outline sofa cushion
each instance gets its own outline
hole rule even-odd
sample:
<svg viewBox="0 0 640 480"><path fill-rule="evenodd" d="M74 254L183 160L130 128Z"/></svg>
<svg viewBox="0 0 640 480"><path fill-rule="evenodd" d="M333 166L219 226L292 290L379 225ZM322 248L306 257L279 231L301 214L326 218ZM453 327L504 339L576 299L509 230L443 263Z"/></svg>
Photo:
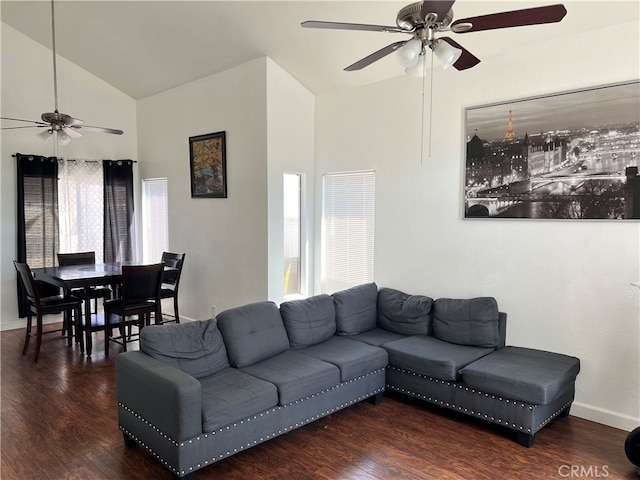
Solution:
<svg viewBox="0 0 640 480"><path fill-rule="evenodd" d="M377 299L377 322L378 326L395 333L406 335L414 335L418 334L427 335L432 335L432 321L433 299L427 296L406 294L400 291L389 288L380 288Z"/></svg>
<svg viewBox="0 0 640 480"><path fill-rule="evenodd" d="M462 378L464 384L471 388L501 396L510 399L535 404L545 405L551 402L572 386L580 369L580 362L578 358L566 355L520 347L505 347L481 359L466 366L463 370Z"/></svg>
<svg viewBox="0 0 640 480"><path fill-rule="evenodd" d="M280 405L284 405L340 384L340 371L336 366L302 354L295 350L289 350L242 369L246 373L276 385L278 392Z"/></svg>
<svg viewBox="0 0 640 480"><path fill-rule="evenodd" d="M217 316L218 326L224 339L231 365L238 368L250 365L280 353L289 349L289 340L278 308L275 303L268 301L263 301L236 307L222 312Z"/></svg>
<svg viewBox="0 0 640 480"><path fill-rule="evenodd" d="M372 345L377 346L381 346L389 342L401 339L407 336L395 333L394 333L378 327L355 335L349 336L349 338Z"/></svg>
<svg viewBox="0 0 640 480"><path fill-rule="evenodd" d="M202 414L203 432L212 432L229 424L243 419L277 405L278 400L277 389L275 385L247 374L234 368L228 368L201 380L202 402Z"/></svg>
<svg viewBox="0 0 640 480"><path fill-rule="evenodd" d="M280 312L288 335L291 349L301 348L320 343L332 337L336 332L335 311L332 296L322 294L305 299L285 302L280 305Z"/></svg>
<svg viewBox="0 0 640 480"><path fill-rule="evenodd" d="M229 367L226 348L214 318L210 320L197 321L171 325L151 325L142 329L140 333L140 348L142 352L189 374L198 379L209 376Z"/></svg>
<svg viewBox="0 0 640 480"><path fill-rule="evenodd" d="M354 340L349 337L334 336L327 341L302 349L298 350L298 352L337 366L340 370L341 378L342 382L348 381L376 370L387 367L388 361L388 354L384 349Z"/></svg>
<svg viewBox="0 0 640 480"><path fill-rule="evenodd" d="M337 333L340 335L351 335L359 333L375 328L377 321L377 299L378 291L376 283L369 283L360 285L341 291L332 294L336 315Z"/></svg>
<svg viewBox="0 0 640 480"><path fill-rule="evenodd" d="M444 341L461 345L467 345L481 347L490 347L497 348L500 343L500 339L498 323L498 309L496 300L490 296L468 299L451 299L445 298L437 299L434 304L434 312L433 329L435 337Z"/></svg>
<svg viewBox="0 0 640 480"><path fill-rule="evenodd" d="M456 381L460 378L460 369L494 351L492 348L485 348L459 345L446 342L430 336L417 335L388 343L382 347L389 353L389 365L414 372L423 375L443 380Z"/></svg>

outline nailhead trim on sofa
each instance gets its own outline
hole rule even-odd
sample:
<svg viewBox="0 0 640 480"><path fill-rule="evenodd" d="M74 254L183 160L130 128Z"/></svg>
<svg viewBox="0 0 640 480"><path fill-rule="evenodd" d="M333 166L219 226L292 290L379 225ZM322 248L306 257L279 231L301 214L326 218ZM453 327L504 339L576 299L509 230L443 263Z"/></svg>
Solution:
<svg viewBox="0 0 640 480"><path fill-rule="evenodd" d="M384 391L384 388L379 388L359 396L319 414L306 419L255 440L251 443L228 449L225 453L204 461L204 465L199 464L184 470L180 471L161 457L136 436L120 425L120 430L131 438L174 473L178 475L184 475L225 458L245 449L312 422ZM319 396L374 374L383 372L386 368L380 368L332 387L282 406L277 406L260 413L235 422L212 432L205 433L194 438L183 442L178 442L168 436L158 428L122 403L118 402L119 407L132 414L136 418L154 430L159 435L170 442L175 446L180 448L197 441L208 438L221 432L235 428L245 423L276 412Z"/></svg>
<svg viewBox="0 0 640 480"><path fill-rule="evenodd" d="M514 423L509 422L481 412L477 412L433 397L401 388L390 384L386 384L387 389L418 398L426 401L481 418L485 420L530 434L532 433L531 429ZM538 405L512 400L466 387L465 385L449 381L438 379L408 370L392 366L386 368L405 374L407 374L436 383L463 390L503 402L531 410L532 411L538 407ZM565 410L573 401L568 401L538 425L535 431L538 431Z"/></svg>

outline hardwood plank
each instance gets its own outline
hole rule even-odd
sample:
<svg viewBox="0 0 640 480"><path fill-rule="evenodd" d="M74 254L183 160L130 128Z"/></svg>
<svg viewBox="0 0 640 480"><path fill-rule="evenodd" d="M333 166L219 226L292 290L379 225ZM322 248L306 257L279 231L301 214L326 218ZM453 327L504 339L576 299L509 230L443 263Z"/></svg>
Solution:
<svg viewBox="0 0 640 480"><path fill-rule="evenodd" d="M564 478L572 467L590 469L591 478L598 474L609 479L638 479L634 467L626 458L623 447L627 432L571 416L552 423L537 434L534 448L526 449L514 442L512 432L467 416L388 393L380 406L362 402L201 470L195 475L198 480L216 479L235 480L386 480L390 479L415 480L496 480ZM23 330L0 332L1 378L0 399L1 403L0 476L3 480L24 479L55 479L126 480L172 479L172 474L142 448L125 448L117 423L114 358L104 359L102 332L94 334L94 354L90 359L80 354L78 344L68 347L62 341L43 345L38 364L33 365L31 353L21 356ZM114 356L121 350L114 346Z"/></svg>

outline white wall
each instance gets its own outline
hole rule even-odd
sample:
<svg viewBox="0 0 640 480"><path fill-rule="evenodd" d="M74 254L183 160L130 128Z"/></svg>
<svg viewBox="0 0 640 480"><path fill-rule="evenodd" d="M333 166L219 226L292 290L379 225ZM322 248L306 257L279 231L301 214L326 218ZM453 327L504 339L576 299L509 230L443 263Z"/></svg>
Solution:
<svg viewBox="0 0 640 480"><path fill-rule="evenodd" d="M267 298L267 144L266 59L262 58L213 76L207 77L142 100L138 101L140 178L167 177L169 197L169 250L177 252L185 252L186 256L180 287L180 314L190 318L202 319L211 317L211 307L215 305L218 311L230 307ZM189 136L226 131L226 146L228 198L191 198L189 163Z"/></svg>
<svg viewBox="0 0 640 480"><path fill-rule="evenodd" d="M66 158L111 159L136 158L137 142L135 101L84 70L58 56L57 66L58 76L59 110L72 116L84 120L87 124L122 129L125 133L121 136L87 132L82 138L72 140L70 144L59 148L59 156ZM41 113L54 111L52 56L51 51L3 23L1 29L1 108L2 116L32 120L40 120ZM0 179L0 248L3 253L3 261L0 265L0 329L23 328L26 324L25 319L17 319L16 274L12 262L16 257L16 162L12 155L18 153L52 156L55 152L53 142L44 143L36 135L41 129L3 130L1 134Z"/></svg>
<svg viewBox="0 0 640 480"><path fill-rule="evenodd" d="M638 24L628 23L609 30L585 34L563 40L560 46L555 42L540 43L513 52L506 49L501 55L483 59L480 65L464 72L436 69L434 74L433 123L430 134L431 154L429 158L429 82L426 86L425 156L420 155L422 80L403 77L364 87L321 95L316 98L316 202L320 202L320 180L322 172L373 168L376 172L376 198L375 277L377 284L432 297L468 297L489 295L496 297L501 310L509 313L507 343L576 355L582 362L573 414L629 430L640 423L640 371L639 290L629 284L640 279L640 224L628 221L463 220L462 194L464 154L464 107L638 78L639 69ZM472 49L471 37L465 37L467 46Z"/></svg>
<svg viewBox="0 0 640 480"><path fill-rule="evenodd" d="M300 173L304 183L302 202L309 207L304 213L303 238L313 239L314 157L313 143L314 131L314 98L312 94L271 59L267 59L267 90L268 184L268 229L269 285L267 298L278 303L284 301L284 268L283 173ZM312 270L314 264L310 264L308 269Z"/></svg>
<svg viewBox="0 0 640 480"><path fill-rule="evenodd" d="M189 319L209 318L212 305L218 311L249 302L269 299L277 302L283 299L283 203L282 177L284 172L300 172L308 175L313 186L313 95L269 58L264 58L138 101L140 174L142 178L167 177L169 194L169 250L187 253L180 288L180 313ZM227 199L190 198L188 137L226 130L228 195Z"/></svg>

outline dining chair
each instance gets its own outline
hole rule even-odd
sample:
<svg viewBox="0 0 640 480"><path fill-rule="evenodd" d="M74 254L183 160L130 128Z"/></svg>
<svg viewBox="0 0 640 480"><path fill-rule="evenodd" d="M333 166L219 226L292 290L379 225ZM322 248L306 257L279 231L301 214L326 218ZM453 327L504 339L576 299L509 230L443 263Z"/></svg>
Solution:
<svg viewBox="0 0 640 480"><path fill-rule="evenodd" d="M164 265L160 263L151 265L122 265L122 282L120 290L120 298L104 301L105 337L105 356L109 357L109 346L111 341L122 345L125 352L127 348L127 342L132 341L133 336L125 331L129 326L138 326L138 332L146 325L150 323L151 314L155 314L155 322L159 324L161 319L160 292ZM120 336L112 336L115 328L119 329ZM119 318L115 322L114 318Z"/></svg>
<svg viewBox="0 0 640 480"><path fill-rule="evenodd" d="M14 265L19 275L29 306L25 339L23 350L23 356L27 353L31 337L36 339L34 363L38 361L40 349L45 335L61 333L57 338L49 338L44 342L65 339L70 347L74 335L69 316L73 315L75 322L75 333L76 341L80 343L83 351L83 340L81 328L82 303L81 299L67 295L60 295L41 297L35 280L28 264L14 261ZM66 336L64 328L43 330L43 315L64 313L67 319L62 325L66 324ZM34 334L32 321L34 313L36 317L36 329Z"/></svg>
<svg viewBox="0 0 640 480"><path fill-rule="evenodd" d="M105 300L112 298L112 291L110 287L106 286L93 286L86 289L82 288L72 289L69 294L82 299L85 302L93 300L94 309L92 313L97 314L98 306L98 299L102 298ZM57 256L59 266L90 265L96 263L95 254L94 250L89 252L65 253L58 253ZM84 320L88 322L89 320Z"/></svg>
<svg viewBox="0 0 640 480"><path fill-rule="evenodd" d="M165 267L172 267L172 269L164 271L163 275L162 284L160 295L161 299L173 298L173 315L167 314L163 312L161 318L163 323L168 323L173 322L180 323L178 304L178 291L180 279L186 253L179 253L163 252L161 261ZM168 317L171 320L164 320Z"/></svg>

